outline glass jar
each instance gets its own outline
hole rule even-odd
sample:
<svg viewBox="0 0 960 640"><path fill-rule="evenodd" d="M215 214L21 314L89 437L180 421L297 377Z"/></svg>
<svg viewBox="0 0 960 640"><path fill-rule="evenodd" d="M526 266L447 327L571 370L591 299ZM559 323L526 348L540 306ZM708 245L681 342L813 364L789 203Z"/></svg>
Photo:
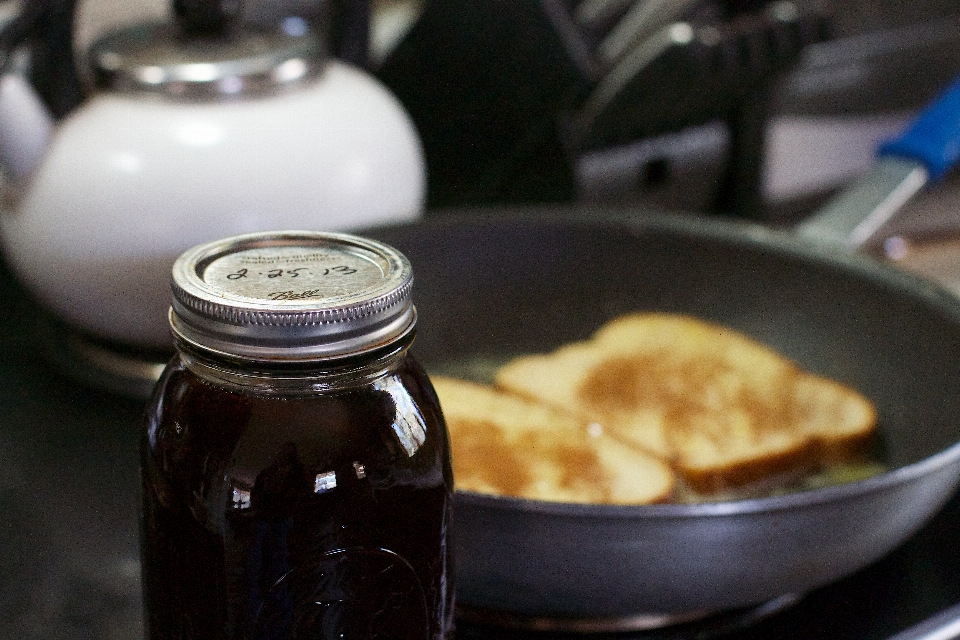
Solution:
<svg viewBox="0 0 960 640"><path fill-rule="evenodd" d="M452 476L447 435L438 402L427 376L409 351L417 315L410 297L412 274L408 260L388 246L346 234L284 232L240 236L188 250L174 265L170 320L178 352L162 376L147 414L142 453L142 558L147 636L152 640L349 638L432 639L452 636L453 602L452 548L447 542L452 506Z"/></svg>

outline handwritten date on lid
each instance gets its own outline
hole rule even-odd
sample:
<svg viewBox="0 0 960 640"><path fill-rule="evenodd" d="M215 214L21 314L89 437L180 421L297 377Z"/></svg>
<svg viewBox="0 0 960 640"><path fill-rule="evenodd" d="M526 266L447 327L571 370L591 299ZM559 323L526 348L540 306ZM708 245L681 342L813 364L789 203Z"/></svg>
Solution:
<svg viewBox="0 0 960 640"><path fill-rule="evenodd" d="M229 254L211 262L203 271L203 280L228 297L247 300L296 303L308 300L345 298L355 294L359 288L374 286L383 280L385 272L375 259L362 254L337 251L305 251L301 246L260 248Z"/></svg>

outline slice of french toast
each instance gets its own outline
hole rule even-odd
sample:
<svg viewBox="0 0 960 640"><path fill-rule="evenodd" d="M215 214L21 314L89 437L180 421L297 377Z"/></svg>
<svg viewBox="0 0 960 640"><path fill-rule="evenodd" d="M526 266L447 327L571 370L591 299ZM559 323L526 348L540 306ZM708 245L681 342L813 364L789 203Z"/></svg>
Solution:
<svg viewBox="0 0 960 640"><path fill-rule="evenodd" d="M805 371L772 349L726 327L687 316L661 313L634 313L611 320L586 341L565 345L552 353L519 357L496 372L497 387L575 414L583 420L599 423L615 437L666 459L695 492L709 494L746 484L758 479L844 458L868 442L876 426L876 414L871 402L853 389Z"/></svg>
<svg viewBox="0 0 960 640"><path fill-rule="evenodd" d="M673 496L675 476L670 467L657 458L622 444L601 431L598 427L567 413L498 390L491 386L442 376L432 376L450 435L456 488L464 490L547 501L602 504L645 504L669 501Z"/></svg>

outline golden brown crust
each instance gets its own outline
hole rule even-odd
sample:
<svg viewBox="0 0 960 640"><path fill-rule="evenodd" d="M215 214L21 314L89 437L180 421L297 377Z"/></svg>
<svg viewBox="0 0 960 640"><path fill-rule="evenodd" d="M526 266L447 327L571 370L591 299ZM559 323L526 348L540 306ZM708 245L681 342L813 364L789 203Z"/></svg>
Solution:
<svg viewBox="0 0 960 640"><path fill-rule="evenodd" d="M645 504L669 501L673 496L675 477L669 466L656 458L624 446L577 417L497 390L490 386L439 376L432 378L450 432L455 482L458 489L492 494L551 501L609 504Z"/></svg>
<svg viewBox="0 0 960 640"><path fill-rule="evenodd" d="M770 477L790 472L814 471L820 464L817 448L811 444L758 457L730 462L723 465L717 465L700 468L688 466L682 467L679 471L688 486L696 493L706 495L722 493L731 489L753 484Z"/></svg>
<svg viewBox="0 0 960 640"><path fill-rule="evenodd" d="M600 424L612 435L633 446L640 447L668 461L696 492L716 492L756 481L761 478L846 458L852 452L862 450L872 438L877 416L870 402L856 391L834 381L806 372L777 352L729 328L687 316L661 313L634 313L611 320L589 340L565 346L552 353L522 357L505 365L495 379L498 387Z"/></svg>

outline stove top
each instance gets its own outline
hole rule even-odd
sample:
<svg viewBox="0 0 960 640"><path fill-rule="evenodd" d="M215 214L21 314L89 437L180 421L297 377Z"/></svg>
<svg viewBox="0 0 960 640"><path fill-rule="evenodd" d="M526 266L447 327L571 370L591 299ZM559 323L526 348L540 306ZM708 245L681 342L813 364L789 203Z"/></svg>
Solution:
<svg viewBox="0 0 960 640"><path fill-rule="evenodd" d="M0 637L29 639L126 638L142 637L137 534L138 424L143 402L86 387L65 376L37 357L32 335L35 307L5 270L0 270L0 433L0 489L5 543L0 550ZM618 639L728 638L733 639L885 639L960 601L960 496L956 495L926 527L885 559L837 583L798 597L658 630L602 635ZM595 636L503 629L460 620L457 637L466 640L554 640Z"/></svg>

